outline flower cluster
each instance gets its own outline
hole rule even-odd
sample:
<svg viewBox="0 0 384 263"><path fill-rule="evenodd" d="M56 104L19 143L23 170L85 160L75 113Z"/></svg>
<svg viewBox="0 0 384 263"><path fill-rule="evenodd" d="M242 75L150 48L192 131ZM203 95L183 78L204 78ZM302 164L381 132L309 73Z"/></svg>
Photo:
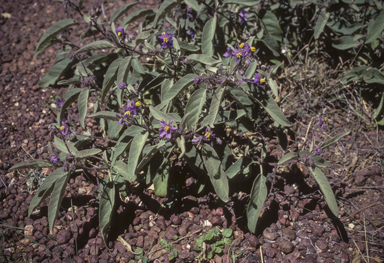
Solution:
<svg viewBox="0 0 384 263"><path fill-rule="evenodd" d="M254 79L249 79L243 78L244 83L245 82L249 82L254 83L258 85L260 85L260 84L265 82L265 80L263 77L262 79L259 73L255 73L255 75Z"/></svg>
<svg viewBox="0 0 384 263"><path fill-rule="evenodd" d="M171 125L174 120L175 119L173 119L168 122L170 123L167 123L163 121L159 121L159 122L162 126L159 130L159 137L161 138L166 137L168 140L171 139L172 135L172 132L176 131L178 129L175 127L171 127Z"/></svg>
<svg viewBox="0 0 384 263"><path fill-rule="evenodd" d="M173 42L172 38L174 37L174 34L168 34L167 32L163 32L161 36L158 37L158 40L162 48L164 49L168 48L173 47Z"/></svg>
<svg viewBox="0 0 384 263"><path fill-rule="evenodd" d="M121 82L119 85L119 89L124 89L128 86L123 82Z"/></svg>
<svg viewBox="0 0 384 263"><path fill-rule="evenodd" d="M63 134L61 135L67 136L68 134L69 129L67 125L68 120L64 121L62 121L61 124L60 128L59 128L61 133Z"/></svg>
<svg viewBox="0 0 384 263"><path fill-rule="evenodd" d="M56 101L56 104L58 108L61 108L63 105L65 101L64 99L60 98L59 97Z"/></svg>
<svg viewBox="0 0 384 263"><path fill-rule="evenodd" d="M243 11L242 9L239 13L239 23L242 24L247 21L247 19L248 11L247 11L243 9Z"/></svg>
<svg viewBox="0 0 384 263"><path fill-rule="evenodd" d="M119 37L123 35L124 35L124 28L122 27L117 27L115 31L116 33Z"/></svg>
<svg viewBox="0 0 384 263"><path fill-rule="evenodd" d="M121 119L119 119L119 124L122 126L124 124L124 120L125 120L130 117L132 117L139 114L140 112L141 101L136 101L136 102L132 100L133 101L129 101L126 106L122 108L124 112L123 116L117 115L116 116Z"/></svg>
<svg viewBox="0 0 384 263"><path fill-rule="evenodd" d="M50 160L52 164L54 164L58 163L59 160L58 157L53 155L54 156L51 156Z"/></svg>
<svg viewBox="0 0 384 263"><path fill-rule="evenodd" d="M211 145L215 139L216 143L221 144L222 142L220 138L216 137L216 135L215 135L210 127L209 127L205 129L204 136L198 135L194 135L197 136L193 139L192 140L192 144L194 144L196 145L203 141L207 142L211 142Z"/></svg>
<svg viewBox="0 0 384 263"><path fill-rule="evenodd" d="M223 57L227 58L231 56L235 56L236 58L236 62L238 63L244 58L252 58L252 54L251 53L256 51L256 49L255 47L251 47L249 44L245 43L241 43L238 47L233 50L229 47L227 47L227 53L226 51L223 55Z"/></svg>

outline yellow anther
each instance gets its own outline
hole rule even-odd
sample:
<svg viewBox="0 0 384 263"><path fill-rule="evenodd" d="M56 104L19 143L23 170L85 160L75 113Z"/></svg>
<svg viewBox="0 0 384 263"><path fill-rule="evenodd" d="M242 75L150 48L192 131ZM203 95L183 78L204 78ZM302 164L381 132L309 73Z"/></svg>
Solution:
<svg viewBox="0 0 384 263"><path fill-rule="evenodd" d="M164 42L168 43L167 42L169 41L168 38L164 38L164 40L163 38Z"/></svg>
<svg viewBox="0 0 384 263"><path fill-rule="evenodd" d="M121 36L122 33L120 32L118 32L118 36Z"/></svg>
<svg viewBox="0 0 384 263"><path fill-rule="evenodd" d="M239 58L241 58L242 54L241 53L237 53L236 56Z"/></svg>
<svg viewBox="0 0 384 263"><path fill-rule="evenodd" d="M60 129L60 130L64 130L66 127L65 126L61 126Z"/></svg>
<svg viewBox="0 0 384 263"><path fill-rule="evenodd" d="M162 35L165 35L167 33L163 32Z"/></svg>
<svg viewBox="0 0 384 263"><path fill-rule="evenodd" d="M131 116L131 115L130 111L127 111L123 114L126 115Z"/></svg>
<svg viewBox="0 0 384 263"><path fill-rule="evenodd" d="M255 52L256 50L256 48L255 47L251 47L251 52Z"/></svg>
<svg viewBox="0 0 384 263"><path fill-rule="evenodd" d="M211 134L210 132L206 132L204 136L208 139L210 138Z"/></svg>
<svg viewBox="0 0 384 263"><path fill-rule="evenodd" d="M262 83L264 83L266 80L263 78L261 78L260 81Z"/></svg>
<svg viewBox="0 0 384 263"><path fill-rule="evenodd" d="M239 46L241 49L244 48L244 43L241 43Z"/></svg>
<svg viewBox="0 0 384 263"><path fill-rule="evenodd" d="M327 116L326 118L325 116L324 121L327 122L328 120Z"/></svg>
<svg viewBox="0 0 384 263"><path fill-rule="evenodd" d="M135 106L140 107L142 105L140 101L137 101L135 104Z"/></svg>
<svg viewBox="0 0 384 263"><path fill-rule="evenodd" d="M168 132L170 130L170 126L166 126L165 128L164 126L164 130L166 130Z"/></svg>

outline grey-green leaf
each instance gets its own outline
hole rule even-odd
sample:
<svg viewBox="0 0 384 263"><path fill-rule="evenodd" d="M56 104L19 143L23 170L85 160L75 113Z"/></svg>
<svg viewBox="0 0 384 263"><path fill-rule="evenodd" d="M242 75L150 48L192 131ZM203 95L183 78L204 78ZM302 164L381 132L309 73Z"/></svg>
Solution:
<svg viewBox="0 0 384 263"><path fill-rule="evenodd" d="M192 54L187 57L188 60L196 61L203 64L210 65L216 64L222 62L219 60L217 60L208 55L204 54Z"/></svg>
<svg viewBox="0 0 384 263"><path fill-rule="evenodd" d="M310 169L315 179L319 185L322 192L329 207L333 214L337 217L339 216L337 204L334 194L329 183L327 179L321 170L317 167L314 168L314 170L311 166Z"/></svg>
<svg viewBox="0 0 384 263"><path fill-rule="evenodd" d="M98 112L97 112L91 115L89 115L89 118L102 118L104 119L116 121L120 119L117 117L116 116L116 112L104 111L100 111Z"/></svg>
<svg viewBox="0 0 384 263"><path fill-rule="evenodd" d="M163 102L171 100L179 94L184 90L194 83L194 78L198 76L195 74L188 74L175 83L164 96Z"/></svg>
<svg viewBox="0 0 384 263"><path fill-rule="evenodd" d="M85 129L85 125L84 121L87 113L88 104L89 90L88 86L81 91L79 96L78 99L78 103L79 117L80 123L83 129Z"/></svg>
<svg viewBox="0 0 384 263"><path fill-rule="evenodd" d="M297 160L299 157L297 153L295 152L291 152L285 155L279 160L278 165L281 165L285 163L293 160Z"/></svg>
<svg viewBox="0 0 384 263"><path fill-rule="evenodd" d="M351 132L349 131L342 133L338 135L327 141L321 145L321 149L324 149L328 147L339 140L340 139L345 136L349 134Z"/></svg>
<svg viewBox="0 0 384 263"><path fill-rule="evenodd" d="M160 121L164 121L168 123L173 119L172 117L165 113L154 107L150 106L149 108L151 113L155 119L156 119Z"/></svg>
<svg viewBox="0 0 384 263"><path fill-rule="evenodd" d="M117 58L119 59L114 60L109 67L104 77L102 88L102 92L101 97L102 101L104 101L104 99L108 92L110 88L116 80L117 78L117 72L121 62L122 58Z"/></svg>
<svg viewBox="0 0 384 263"><path fill-rule="evenodd" d="M61 204L67 184L68 180L69 180L70 174L65 175L67 176L63 176L58 179L55 183L50 200L50 202L48 208L48 217L50 232L52 233L54 225L55 219L56 221L57 214L61 206Z"/></svg>
<svg viewBox="0 0 384 263"><path fill-rule="evenodd" d="M99 207L99 224L104 242L107 247L108 247L109 228L112 222L112 213L114 209L115 203L115 186L113 182L108 182L103 188L103 190L101 196Z"/></svg>
<svg viewBox="0 0 384 263"><path fill-rule="evenodd" d="M209 113L209 126L212 127L213 127L218 113L219 111L220 105L224 95L225 87L220 87L216 89L215 92L212 97Z"/></svg>
<svg viewBox="0 0 384 263"><path fill-rule="evenodd" d="M74 64L75 64L75 61L67 58L60 61L51 67L47 73L38 83L40 87L47 87L51 85L54 85L59 78L65 73L68 68Z"/></svg>
<svg viewBox="0 0 384 263"><path fill-rule="evenodd" d="M330 13L323 10L323 11L320 12L318 19L316 23L315 29L314 32L314 38L317 39L318 39L321 33L322 33L325 26L330 16Z"/></svg>
<svg viewBox="0 0 384 263"><path fill-rule="evenodd" d="M259 174L254 181L253 184L250 196L249 203L246 210L247 220L247 225L250 232L255 233L257 224L262 208L267 196L266 177L261 174Z"/></svg>
<svg viewBox="0 0 384 263"><path fill-rule="evenodd" d="M120 160L120 161L115 162L113 168L118 174L122 175L123 178L127 181L132 182L136 180L137 178L137 176L136 175L132 175L132 173L129 173L128 165L124 162Z"/></svg>
<svg viewBox="0 0 384 263"><path fill-rule="evenodd" d="M202 156L205 167L207 171L212 184L218 197L224 202L229 201L229 188L228 179L225 173L223 168L219 157L215 150L210 146L208 144L204 144L202 148Z"/></svg>
<svg viewBox="0 0 384 263"><path fill-rule="evenodd" d="M129 153L128 164L128 177L130 178L134 178L136 174L136 171L140 156L145 144L146 140L148 137L148 132L143 133L145 134L141 133L137 134L132 141Z"/></svg>
<svg viewBox="0 0 384 263"><path fill-rule="evenodd" d="M201 45L202 54L208 55L209 56L213 56L214 52L213 43L213 38L214 38L217 21L217 17L215 14L214 17L207 21L204 26L203 30L202 39L202 47Z"/></svg>
<svg viewBox="0 0 384 263"><path fill-rule="evenodd" d="M141 9L137 11L136 11L128 16L120 25L121 27L125 27L128 24L135 21L140 18L153 13L154 11L151 9Z"/></svg>
<svg viewBox="0 0 384 263"><path fill-rule="evenodd" d="M50 167L53 165L49 162L44 160L30 160L28 161L22 162L14 165L10 168L8 169L10 170L17 169L34 168L39 168Z"/></svg>
<svg viewBox="0 0 384 263"><path fill-rule="evenodd" d="M76 153L76 158L86 158L97 154L101 152L102 151L101 149L93 148L91 149L81 150Z"/></svg>
<svg viewBox="0 0 384 263"><path fill-rule="evenodd" d="M141 2L138 1L136 2L135 2L128 4L125 5L116 10L112 15L110 19L110 23L113 23L115 21L127 12L133 7L137 4Z"/></svg>
<svg viewBox="0 0 384 263"><path fill-rule="evenodd" d="M34 209L42 203L49 195L52 191L55 183L60 177L66 176L69 172L65 172L60 168L51 173L48 177L45 178L42 184L39 188L37 192L31 201L30 206L29 204L28 216L30 216Z"/></svg>
<svg viewBox="0 0 384 263"><path fill-rule="evenodd" d="M118 69L117 78L117 84L118 86L121 82L125 82L129 72L129 68L131 63L131 56L126 56L121 62Z"/></svg>
<svg viewBox="0 0 384 263"><path fill-rule="evenodd" d="M40 39L38 44L36 48L34 58L43 51L50 46L51 46L51 39L61 32L70 27L76 24L78 24L72 19L65 19L60 21L59 21L50 27L44 34Z"/></svg>
<svg viewBox="0 0 384 263"><path fill-rule="evenodd" d="M98 41L92 42L89 44L81 48L73 54L75 55L75 56L81 53L88 52L96 50L100 50L105 49L114 48L114 46L111 42L104 40L100 40Z"/></svg>
<svg viewBox="0 0 384 263"><path fill-rule="evenodd" d="M157 24L158 20L162 18L175 7L182 2L180 1L182 0L164 0L160 6L157 12L156 11L156 16L154 20L154 24Z"/></svg>
<svg viewBox="0 0 384 263"><path fill-rule="evenodd" d="M199 89L193 93L191 97L189 99L187 105L185 109L185 113L183 114L189 114L189 115L186 119L185 123L185 127L188 129L195 129L201 113L202 108L206 101L206 90L205 88L203 89Z"/></svg>
<svg viewBox="0 0 384 263"><path fill-rule="evenodd" d="M384 29L384 11L382 11L373 24L368 30L367 35L365 42L365 44L368 44L376 40L381 33L382 35L382 33Z"/></svg>

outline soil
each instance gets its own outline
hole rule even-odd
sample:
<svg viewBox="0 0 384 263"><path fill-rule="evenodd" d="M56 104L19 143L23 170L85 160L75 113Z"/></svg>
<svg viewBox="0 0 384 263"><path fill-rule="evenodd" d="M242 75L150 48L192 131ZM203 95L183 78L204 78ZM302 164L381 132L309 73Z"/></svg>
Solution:
<svg viewBox="0 0 384 263"><path fill-rule="evenodd" d="M278 169L274 179L273 191L268 197L260 219L259 232L252 234L247 230L244 210L250 190L234 192L228 204L219 203L214 193L210 193L197 197L190 195L182 196L172 204L170 199L155 197L151 190L135 193L126 198L119 200L116 220L111 230L109 248L104 245L98 225L97 199L99 187L85 174L79 174L70 179L53 231L49 233L47 214L48 199L28 217L28 206L36 191L39 180L50 173L52 169L16 171L8 171L11 166L25 160L50 158L47 145L51 140L49 124L55 122L57 112L48 108L66 89L56 87L40 88L38 82L53 64L58 47L53 47L33 59L35 49L40 37L55 22L68 17L77 18L72 11L65 10L60 3L46 0L17 0L1 2L0 10L0 124L0 262L120 262L144 262L143 255L151 262L169 262L174 249L178 252L173 262L374 262L384 262L384 184L382 167L384 132L338 105L328 106L325 113L331 118L325 129L330 137L345 131L352 132L321 155L331 163L331 168L326 170L327 177L337 197L340 214L339 218L332 217L321 193L305 165L291 164ZM291 128L290 140L299 140L299 134L306 134L312 116L296 113L299 107L306 107L305 98L299 92L290 92L291 101L296 101L284 110L295 124ZM231 229L230 241L208 259L209 252L213 249L213 240L202 246L197 246L197 239L215 228L220 230ZM274 138L265 138L269 154L277 160L284 154ZM103 4L107 13L123 5L125 1L116 1ZM153 1L134 8L157 7L160 2ZM185 184L187 193L194 183L193 177L187 177ZM163 238L167 242L170 251L160 244ZM369 119L373 110L368 106L365 110L370 113L364 116ZM85 1L84 5L91 8L94 1ZM218 239L224 239L224 232L219 232ZM90 122L87 126L92 127L94 123Z"/></svg>

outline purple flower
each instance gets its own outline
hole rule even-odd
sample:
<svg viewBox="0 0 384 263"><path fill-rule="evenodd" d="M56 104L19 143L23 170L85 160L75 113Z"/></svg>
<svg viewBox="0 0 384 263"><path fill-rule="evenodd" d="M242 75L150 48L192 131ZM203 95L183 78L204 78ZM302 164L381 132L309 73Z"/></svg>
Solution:
<svg viewBox="0 0 384 263"><path fill-rule="evenodd" d="M322 153L322 149L321 148L317 148L316 150L315 148L315 154L320 155Z"/></svg>
<svg viewBox="0 0 384 263"><path fill-rule="evenodd" d="M139 106L141 106L141 104L138 100L138 102L133 101L129 101L125 107L123 107L124 112L125 110L124 116L130 116L138 114L140 111Z"/></svg>
<svg viewBox="0 0 384 263"><path fill-rule="evenodd" d="M127 87L125 83L123 82L122 81L119 85L119 89L125 89Z"/></svg>
<svg viewBox="0 0 384 263"><path fill-rule="evenodd" d="M118 36L122 36L124 33L124 28L122 27L118 27L118 29L117 27L115 31Z"/></svg>
<svg viewBox="0 0 384 263"><path fill-rule="evenodd" d="M223 54L223 57L227 58L231 56L232 54L232 49L229 47L227 47L227 51Z"/></svg>
<svg viewBox="0 0 384 263"><path fill-rule="evenodd" d="M187 33L191 36L192 40L195 36L196 32L193 28L189 27L189 32Z"/></svg>
<svg viewBox="0 0 384 263"><path fill-rule="evenodd" d="M50 160L52 164L54 164L58 163L58 157L56 156L51 156Z"/></svg>
<svg viewBox="0 0 384 263"><path fill-rule="evenodd" d="M167 125L167 123L163 121L159 121L159 122L163 127L162 126L159 130L159 137L161 138L166 137L168 140L171 139L172 135L172 132L177 130L177 128L175 127L171 127L171 125L174 119L172 119Z"/></svg>
<svg viewBox="0 0 384 263"><path fill-rule="evenodd" d="M247 21L247 17L248 11L247 11L243 9L243 11L242 9L239 13L239 23L242 24Z"/></svg>
<svg viewBox="0 0 384 263"><path fill-rule="evenodd" d="M196 145L196 144L200 143L203 137L202 136L198 136L193 139L192 140L192 144Z"/></svg>
<svg viewBox="0 0 384 263"><path fill-rule="evenodd" d="M259 73L255 73L255 78L253 79L248 79L244 78L243 81L254 83L258 85L260 85L260 84L265 82L265 80L263 77L262 79Z"/></svg>
<svg viewBox="0 0 384 263"><path fill-rule="evenodd" d="M169 34L165 32L163 32L161 36L158 37L158 40L160 44L163 49L173 47L173 42L172 38L174 37L174 34Z"/></svg>
<svg viewBox="0 0 384 263"><path fill-rule="evenodd" d="M197 84L203 83L202 82L202 78L198 76L199 77L195 77L194 79L194 83Z"/></svg>
<svg viewBox="0 0 384 263"><path fill-rule="evenodd" d="M56 104L58 108L61 108L63 105L65 101L64 99L60 98L59 97L56 101Z"/></svg>
<svg viewBox="0 0 384 263"><path fill-rule="evenodd" d="M210 127L209 127L205 129L204 138L205 141L210 141L212 139L216 137L215 134L214 135Z"/></svg>
<svg viewBox="0 0 384 263"><path fill-rule="evenodd" d="M64 136L67 136L69 128L68 127L66 123L68 122L67 119L66 121L62 121L61 124L60 128L59 128L61 132Z"/></svg>

